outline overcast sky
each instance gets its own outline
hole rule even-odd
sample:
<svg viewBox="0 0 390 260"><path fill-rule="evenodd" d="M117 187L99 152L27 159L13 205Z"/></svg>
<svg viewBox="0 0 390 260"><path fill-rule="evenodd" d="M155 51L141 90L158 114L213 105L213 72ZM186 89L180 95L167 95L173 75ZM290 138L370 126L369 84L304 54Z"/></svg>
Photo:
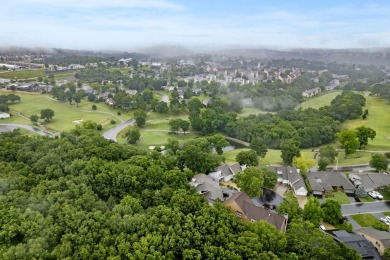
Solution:
<svg viewBox="0 0 390 260"><path fill-rule="evenodd" d="M238 46L253 47L308 48L357 48L390 47L390 1L348 0L299 1L281 0L187 0L46 0L7 0L1 2L0 15L0 46L45 47L103 50L134 50L155 45L182 45L188 47L204 47L209 48Z"/></svg>

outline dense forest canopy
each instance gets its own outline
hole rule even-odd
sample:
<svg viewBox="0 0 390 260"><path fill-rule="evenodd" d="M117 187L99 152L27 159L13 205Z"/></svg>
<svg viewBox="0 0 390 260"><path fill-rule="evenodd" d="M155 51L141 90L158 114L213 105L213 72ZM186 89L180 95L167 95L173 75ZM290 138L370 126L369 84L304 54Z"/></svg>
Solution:
<svg viewBox="0 0 390 260"><path fill-rule="evenodd" d="M78 129L55 139L22 136L18 132L1 135L0 142L0 212L0 253L2 259L61 259L65 258L86 259L295 259L301 257L316 259L360 259L355 251L336 244L316 227L295 217L286 235L265 222L247 223L240 222L229 210L219 203L212 207L186 183L194 174L186 168L180 169L182 152L170 152L166 155L153 151L143 151L130 146L117 144L103 138L96 133ZM203 151L208 149L207 141L203 140Z"/></svg>

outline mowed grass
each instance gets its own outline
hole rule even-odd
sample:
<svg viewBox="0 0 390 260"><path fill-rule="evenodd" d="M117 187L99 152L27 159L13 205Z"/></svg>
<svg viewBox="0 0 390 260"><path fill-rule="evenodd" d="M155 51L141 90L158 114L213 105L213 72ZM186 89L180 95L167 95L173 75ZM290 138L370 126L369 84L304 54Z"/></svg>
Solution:
<svg viewBox="0 0 390 260"><path fill-rule="evenodd" d="M331 92L324 94L320 94L314 97L308 99L304 102L300 104L296 107L296 109L303 108L301 109L312 108L317 108L317 109L324 106L330 105L331 101L338 95L342 93L342 91L333 91L335 92Z"/></svg>
<svg viewBox="0 0 390 260"><path fill-rule="evenodd" d="M358 214L356 215L351 215L351 219L352 217L360 226L365 227L369 227L374 225L378 223L383 223L371 214Z"/></svg>
<svg viewBox="0 0 390 260"><path fill-rule="evenodd" d="M43 78L44 74L44 70L43 69L39 69L37 70L20 70L14 71L0 72L0 78L13 79L18 79L18 80L22 79L35 78L42 76Z"/></svg>
<svg viewBox="0 0 390 260"><path fill-rule="evenodd" d="M259 163L262 165L283 165L282 158L281 160L280 153L281 155L280 150L268 149L268 151L264 159L259 157ZM224 157L225 155L226 163L235 163L237 154L242 151L247 151L250 149L248 148L243 148L239 149L236 149L231 151L227 151L223 153Z"/></svg>
<svg viewBox="0 0 390 260"><path fill-rule="evenodd" d="M256 108L250 107L244 107L242 111L238 114L241 117L245 117L251 115L255 115L257 116L259 114L264 114L268 113L275 114L275 112L269 112L261 110Z"/></svg>
<svg viewBox="0 0 390 260"><path fill-rule="evenodd" d="M368 117L364 120L360 118L355 120L350 120L342 124L342 129L354 129L360 126L364 126L372 128L376 131L376 136L374 140L368 140L368 146L364 149L369 150L390 150L390 106L387 100L381 99L377 97L371 96L366 96L366 105L363 109L368 109Z"/></svg>
<svg viewBox="0 0 390 260"><path fill-rule="evenodd" d="M52 121L44 124L49 128L59 132L68 131L74 128L76 124L72 122L76 120L81 120L85 121L90 120L98 124L102 124L104 131L114 126L109 123L113 116L94 112L83 112L77 109L68 106L67 103L63 103L53 100L50 95L18 93L15 93L21 97L21 101L22 102L10 105L10 109L14 110L21 113L28 118L32 115L36 115L40 116L40 111L43 109L49 108L53 110L55 114ZM14 114L14 116L1 122L8 123L16 123L31 124L29 120L22 119L18 116ZM5 94L5 90L0 92ZM43 122L41 118L39 122ZM120 123L115 117L117 122Z"/></svg>
<svg viewBox="0 0 390 260"><path fill-rule="evenodd" d="M158 131L160 130L145 129L141 129L140 132L141 132L141 136L139 141L134 145L141 148L147 148L150 146L155 146L157 147L164 146L167 142L169 138L173 138L177 139L180 143L184 143L195 138L200 136L197 134L192 133L180 134L172 134L168 132ZM117 137L118 144L119 143L123 143L121 144L127 143L126 139L124 136L125 132L130 128L126 128L120 132Z"/></svg>
<svg viewBox="0 0 390 260"><path fill-rule="evenodd" d="M342 204L349 204L351 203L349 199L348 198L348 197L344 192L340 191L335 191L337 192L332 192L330 196L326 197L326 200L332 199L337 201L341 203Z"/></svg>

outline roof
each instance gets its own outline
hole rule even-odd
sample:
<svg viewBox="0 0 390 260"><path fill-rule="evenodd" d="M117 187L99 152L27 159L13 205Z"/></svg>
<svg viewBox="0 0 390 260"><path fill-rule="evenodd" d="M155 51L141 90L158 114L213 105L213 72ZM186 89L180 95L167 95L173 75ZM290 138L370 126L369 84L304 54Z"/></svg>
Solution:
<svg viewBox="0 0 390 260"><path fill-rule="evenodd" d="M381 173L369 173L359 174L355 173L357 174L349 174L349 178L354 184L356 186L362 185L365 189L372 189L372 190L389 185L390 183L390 175Z"/></svg>
<svg viewBox="0 0 390 260"><path fill-rule="evenodd" d="M257 221L263 220L273 225L280 230L283 228L283 224L286 222L286 218L267 209L260 207L256 206L245 192L240 192L234 194L225 201L224 204L227 204L234 201L240 208L245 216L249 219Z"/></svg>
<svg viewBox="0 0 390 260"><path fill-rule="evenodd" d="M355 231L363 233L372 237L376 239L381 241L384 246L385 247L387 248L390 244L390 233L386 231L383 231L377 230L371 227L366 227L362 228L359 228Z"/></svg>
<svg viewBox="0 0 390 260"><path fill-rule="evenodd" d="M310 172L307 177L313 191L323 192L324 191L333 191L333 187L343 187L344 190L355 190L355 188L351 182L347 179L345 175L338 172Z"/></svg>
<svg viewBox="0 0 390 260"><path fill-rule="evenodd" d="M279 174L277 175L282 175L283 180L288 180L291 184L292 187L293 185L294 190L297 190L301 188L307 189L302 176L299 172L297 168L289 166L285 167L277 166L271 166L273 167L268 167L272 170L277 172Z"/></svg>
<svg viewBox="0 0 390 260"><path fill-rule="evenodd" d="M380 260L381 258L373 244L364 237L360 235L353 233L349 233L343 230L336 230L338 231L333 231L325 232L325 233L330 235L331 236L338 242L340 242L357 251L357 253L361 255L363 258L376 259Z"/></svg>
<svg viewBox="0 0 390 260"><path fill-rule="evenodd" d="M222 190L220 187L218 182L214 181L212 177L208 175L202 174L199 174L195 175L190 183L190 185L194 186L196 190L197 190L199 194L204 194L205 197L209 203L214 203L218 198L221 202L222 201L224 200Z"/></svg>

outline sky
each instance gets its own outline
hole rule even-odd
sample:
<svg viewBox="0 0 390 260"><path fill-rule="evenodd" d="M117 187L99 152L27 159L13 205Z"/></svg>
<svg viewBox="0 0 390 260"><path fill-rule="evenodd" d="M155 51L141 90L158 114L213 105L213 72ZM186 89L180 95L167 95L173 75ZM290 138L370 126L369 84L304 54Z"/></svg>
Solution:
<svg viewBox="0 0 390 260"><path fill-rule="evenodd" d="M203 48L207 49L247 47L254 48L361 48L390 47L390 1L386 0L309 0L294 1L290 0L193 0L74 0L5 0L1 2L0 15L0 47L16 46L100 50L113 50L132 51L159 45L178 45L190 48Z"/></svg>

